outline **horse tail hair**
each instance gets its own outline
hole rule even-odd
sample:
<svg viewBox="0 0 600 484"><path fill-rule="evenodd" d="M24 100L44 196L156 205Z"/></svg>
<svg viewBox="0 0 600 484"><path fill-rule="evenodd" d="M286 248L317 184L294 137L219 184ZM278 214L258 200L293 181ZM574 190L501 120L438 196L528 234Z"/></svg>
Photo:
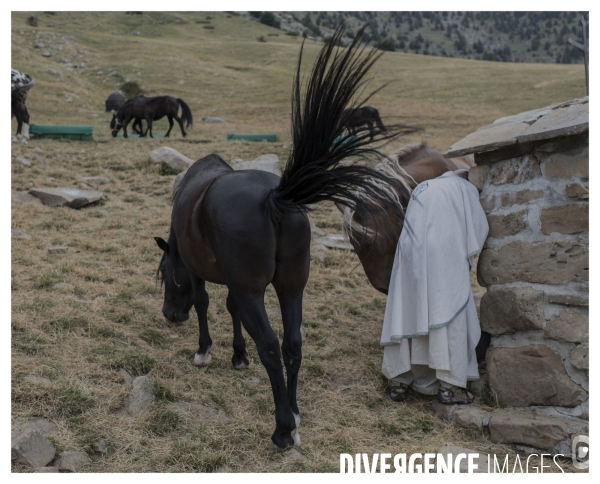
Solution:
<svg viewBox="0 0 600 484"><path fill-rule="evenodd" d="M181 99L177 98L177 100L180 105L182 109L182 120L186 123L186 127L189 127L193 125L193 120L191 110L187 104Z"/></svg>
<svg viewBox="0 0 600 484"><path fill-rule="evenodd" d="M301 91L301 75L302 45L293 87L292 102L292 148L278 186L269 192L264 209L276 225L284 212L305 212L310 210L309 205L328 200L346 207L367 218L387 212L401 219L404 213L382 186L388 187L390 181L384 174L363 164L341 163L346 158L355 157L362 161L370 162L374 154L379 161L383 156L377 149L370 146L372 136L368 130L359 130L355 136L344 137L343 112L352 104L356 96L364 98L353 109L363 106L367 100L381 88L367 96L363 96L367 81L364 76L384 52L363 48L361 44L366 25L362 27L348 47L338 47L346 27L342 23L319 53L302 96ZM402 134L416 132L421 128L399 125L390 126L385 130L375 129L373 142L389 141Z"/></svg>

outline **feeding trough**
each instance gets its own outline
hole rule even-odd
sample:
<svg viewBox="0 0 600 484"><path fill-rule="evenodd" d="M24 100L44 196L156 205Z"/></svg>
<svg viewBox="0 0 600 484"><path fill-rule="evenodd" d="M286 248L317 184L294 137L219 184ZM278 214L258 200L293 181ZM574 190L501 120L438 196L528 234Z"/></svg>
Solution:
<svg viewBox="0 0 600 484"><path fill-rule="evenodd" d="M256 141L263 141L276 142L278 139L277 134L242 134L228 133L226 139Z"/></svg>
<svg viewBox="0 0 600 484"><path fill-rule="evenodd" d="M83 125L79 126L63 125L42 125L30 124L29 134L34 138L41 139L59 139L84 140L92 140L93 126L87 126Z"/></svg>

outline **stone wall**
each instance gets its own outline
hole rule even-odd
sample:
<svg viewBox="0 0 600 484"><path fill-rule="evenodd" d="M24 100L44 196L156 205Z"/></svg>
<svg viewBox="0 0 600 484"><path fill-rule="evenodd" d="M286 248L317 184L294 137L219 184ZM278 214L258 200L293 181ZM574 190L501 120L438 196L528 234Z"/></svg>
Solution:
<svg viewBox="0 0 600 484"><path fill-rule="evenodd" d="M488 290L481 300L480 319L482 330L492 334L492 342L486 358L489 385L502 407L538 407L541 412L589 419L588 342L589 338L588 293L589 224L588 211L588 132L581 134L537 142L522 148L475 154L476 167L471 169L469 178L480 191L480 201L487 215L490 228L489 235L478 262L478 280Z"/></svg>

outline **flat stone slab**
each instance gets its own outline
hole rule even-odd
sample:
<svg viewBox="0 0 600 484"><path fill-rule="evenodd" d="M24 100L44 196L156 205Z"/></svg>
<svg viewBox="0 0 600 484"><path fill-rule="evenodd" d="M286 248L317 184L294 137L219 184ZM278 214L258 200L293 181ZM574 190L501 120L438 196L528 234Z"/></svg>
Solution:
<svg viewBox="0 0 600 484"><path fill-rule="evenodd" d="M497 119L490 125L482 127L454 144L443 155L447 157L454 157L469 154L486 152L521 143L544 140L583 133L589 130L589 98L587 97L510 116Z"/></svg>
<svg viewBox="0 0 600 484"><path fill-rule="evenodd" d="M56 464L57 468L60 470L72 472L77 472L81 470L85 465L90 463L90 459L85 453L76 451L64 451L61 455Z"/></svg>
<svg viewBox="0 0 600 484"><path fill-rule="evenodd" d="M313 240L316 244L320 244L326 247L352 251L354 250L351 244L346 236L342 234L331 234L315 238L313 233Z"/></svg>
<svg viewBox="0 0 600 484"><path fill-rule="evenodd" d="M280 160L276 154L264 154L250 161L245 161L241 159L232 159L228 164L235 170L260 170L269 172L281 176Z"/></svg>
<svg viewBox="0 0 600 484"><path fill-rule="evenodd" d="M103 198L102 192L91 190L85 190L63 187L61 188L34 188L29 191L30 194L40 199L44 205L54 207L61 206L65 206L76 209L80 208L84 206L98 202Z"/></svg>
<svg viewBox="0 0 600 484"><path fill-rule="evenodd" d="M490 439L492 442L505 444L520 444L529 446L540 449L552 449L555 445L569 437L567 428L567 424L556 418L515 412L514 410L500 410L493 413L489 421Z"/></svg>

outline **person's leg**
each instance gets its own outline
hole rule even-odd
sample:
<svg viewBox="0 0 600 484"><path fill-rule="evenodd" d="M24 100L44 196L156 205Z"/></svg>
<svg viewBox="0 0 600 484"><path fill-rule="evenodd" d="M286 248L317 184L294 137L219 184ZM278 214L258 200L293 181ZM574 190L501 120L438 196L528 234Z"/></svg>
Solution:
<svg viewBox="0 0 600 484"><path fill-rule="evenodd" d="M414 378L411 370L410 359L410 344L409 340L403 340L398 344L388 345L384 347L382 366L382 373L388 380L388 384L390 391L390 398L397 402L401 402L405 400L407 391Z"/></svg>

